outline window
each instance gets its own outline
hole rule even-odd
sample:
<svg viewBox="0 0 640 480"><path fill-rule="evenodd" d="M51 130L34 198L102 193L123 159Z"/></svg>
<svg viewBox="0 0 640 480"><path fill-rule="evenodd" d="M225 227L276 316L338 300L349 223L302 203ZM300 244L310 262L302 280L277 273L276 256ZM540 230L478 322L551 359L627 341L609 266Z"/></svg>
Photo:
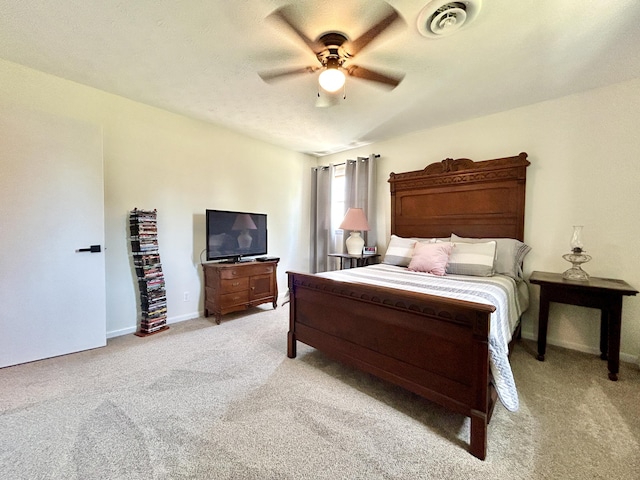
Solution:
<svg viewBox="0 0 640 480"><path fill-rule="evenodd" d="M331 227L335 235L342 237L343 232L338 228L346 212L345 199L345 164L341 164L336 166L334 170L334 176L332 180L331 209Z"/></svg>

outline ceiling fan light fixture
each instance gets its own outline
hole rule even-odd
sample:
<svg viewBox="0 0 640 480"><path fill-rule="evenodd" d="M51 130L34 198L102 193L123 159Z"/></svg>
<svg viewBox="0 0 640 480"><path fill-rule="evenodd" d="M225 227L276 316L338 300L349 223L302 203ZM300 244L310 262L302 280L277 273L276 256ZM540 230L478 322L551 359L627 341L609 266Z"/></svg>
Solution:
<svg viewBox="0 0 640 480"><path fill-rule="evenodd" d="M351 63L352 59L375 39L392 25L402 22L400 15L393 7L388 6L385 15L357 38L351 40L343 33L336 31L329 31L320 35L315 41L308 38L301 27L294 22L289 16L289 7L281 7L269 16L277 19L284 25L288 26L290 31L298 36L309 49L315 54L320 66L314 66L282 69L259 73L260 77L267 83L287 76L305 73L314 73L320 71L318 78L318 97L319 101L325 97L330 98L332 103L340 90L344 89L347 75L388 87L395 88L401 82L404 75L396 75L362 67ZM342 93L342 99L346 98L346 93Z"/></svg>
<svg viewBox="0 0 640 480"><path fill-rule="evenodd" d="M344 86L346 78L344 74L340 69L336 68L327 68L321 72L318 79L320 87L324 90L328 92L336 92Z"/></svg>

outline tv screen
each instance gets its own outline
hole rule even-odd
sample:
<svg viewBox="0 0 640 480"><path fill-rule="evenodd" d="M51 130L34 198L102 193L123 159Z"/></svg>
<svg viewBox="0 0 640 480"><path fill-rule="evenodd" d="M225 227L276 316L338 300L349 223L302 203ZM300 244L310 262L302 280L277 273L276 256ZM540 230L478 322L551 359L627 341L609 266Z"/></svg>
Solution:
<svg viewBox="0 0 640 480"><path fill-rule="evenodd" d="M226 259L239 260L241 257L263 255L267 254L267 214L216 210L206 210L206 241L207 261Z"/></svg>

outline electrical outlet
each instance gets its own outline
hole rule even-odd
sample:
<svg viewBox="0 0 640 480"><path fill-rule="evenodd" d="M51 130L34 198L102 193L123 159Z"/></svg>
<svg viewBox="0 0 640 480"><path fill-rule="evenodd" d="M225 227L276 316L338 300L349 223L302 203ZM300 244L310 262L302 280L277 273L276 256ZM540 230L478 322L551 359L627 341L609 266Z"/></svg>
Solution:
<svg viewBox="0 0 640 480"><path fill-rule="evenodd" d="M188 302L190 296L188 291L185 291L183 295L183 300L184 302Z"/></svg>

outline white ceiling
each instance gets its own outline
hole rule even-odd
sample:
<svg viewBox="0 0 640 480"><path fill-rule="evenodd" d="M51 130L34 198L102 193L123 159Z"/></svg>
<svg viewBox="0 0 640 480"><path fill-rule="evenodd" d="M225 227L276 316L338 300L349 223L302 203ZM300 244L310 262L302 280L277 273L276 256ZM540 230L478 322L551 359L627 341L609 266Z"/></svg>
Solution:
<svg viewBox="0 0 640 480"><path fill-rule="evenodd" d="M388 0L404 19L387 30L356 57L356 63L369 68L405 73L403 82L392 91L361 79L347 78L346 99L331 108L316 108L317 74L305 74L266 85L257 73L278 68L317 65L314 55L287 27L266 17L280 6L295 4L293 14L306 35L312 39L328 31L340 31L355 39L381 18L386 6L382 0L100 0L0 0L0 58L167 110L228 127L294 150L319 155L335 152L409 132L455 122L640 77L640 0L484 0L477 20L450 36L431 40L419 34L415 22L427 0Z"/></svg>

